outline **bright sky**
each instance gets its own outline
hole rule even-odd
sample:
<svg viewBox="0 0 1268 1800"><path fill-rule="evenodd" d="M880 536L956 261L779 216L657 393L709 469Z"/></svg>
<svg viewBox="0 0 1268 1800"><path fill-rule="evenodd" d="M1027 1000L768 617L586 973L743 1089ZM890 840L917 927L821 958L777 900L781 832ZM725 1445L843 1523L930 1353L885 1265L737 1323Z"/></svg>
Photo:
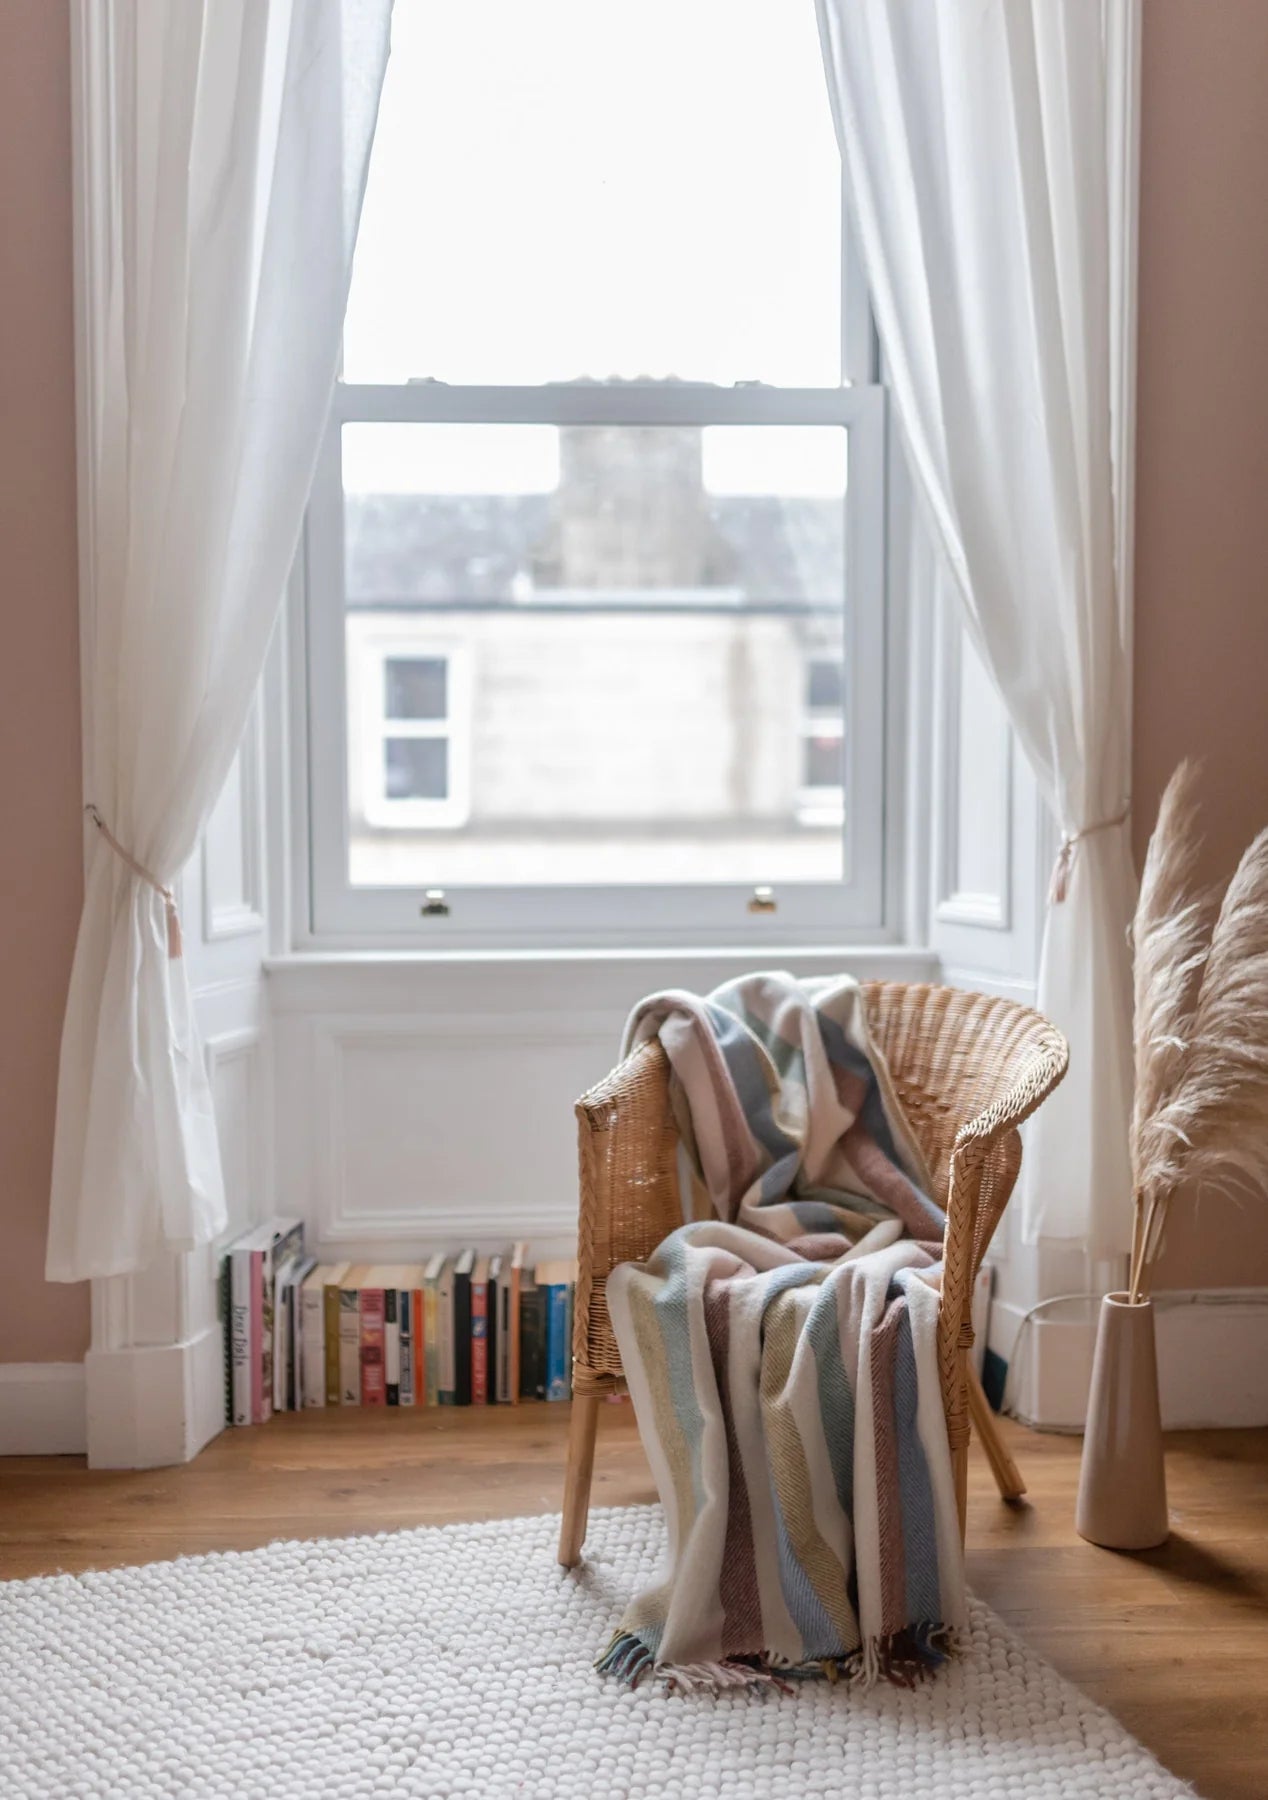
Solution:
<svg viewBox="0 0 1268 1800"><path fill-rule="evenodd" d="M512 384L619 376L831 386L839 379L840 170L822 69L813 0L395 0L393 40L356 259L345 334L344 379L387 383L428 376L460 383ZM776 431L714 434L713 473L727 492L841 492L843 434L822 429L776 444ZM461 428L379 427L345 436L345 482L356 490L459 491L427 484L446 431L457 466ZM470 439L480 479L460 491L538 491L553 486L554 430L524 427Z"/></svg>

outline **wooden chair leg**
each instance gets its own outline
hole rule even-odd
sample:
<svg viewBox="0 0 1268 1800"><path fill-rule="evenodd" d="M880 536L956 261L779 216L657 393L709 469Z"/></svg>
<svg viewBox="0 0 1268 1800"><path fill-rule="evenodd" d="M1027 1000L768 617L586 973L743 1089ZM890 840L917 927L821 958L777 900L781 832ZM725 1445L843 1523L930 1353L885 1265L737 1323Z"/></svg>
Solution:
<svg viewBox="0 0 1268 1800"><path fill-rule="evenodd" d="M1026 1487L1019 1470L1001 1436L996 1418L986 1397L975 1369L969 1366L967 1387L970 1417L973 1429L980 1438L1001 1496L1006 1501L1018 1500L1026 1493Z"/></svg>
<svg viewBox="0 0 1268 1800"><path fill-rule="evenodd" d="M573 1397L569 1435L563 1513L557 1561L565 1568L574 1568L580 1560L586 1529L593 1469L600 1400L600 1396L587 1395Z"/></svg>
<svg viewBox="0 0 1268 1800"><path fill-rule="evenodd" d="M967 1520L967 1482L968 1440L952 1449L952 1457L955 1491L961 1543L965 1543Z"/></svg>

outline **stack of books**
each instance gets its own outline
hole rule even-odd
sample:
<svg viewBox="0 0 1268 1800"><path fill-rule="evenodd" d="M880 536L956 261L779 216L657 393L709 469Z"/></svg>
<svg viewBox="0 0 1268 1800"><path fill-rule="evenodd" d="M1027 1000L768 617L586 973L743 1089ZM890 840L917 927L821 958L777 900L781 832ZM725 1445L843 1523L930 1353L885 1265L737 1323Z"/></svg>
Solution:
<svg viewBox="0 0 1268 1800"><path fill-rule="evenodd" d="M466 1249L414 1264L320 1263L305 1253L302 1221L277 1218L233 1244L225 1256L222 1283L226 1324L227 1416L234 1425L264 1422L273 1412L328 1406L398 1406L516 1404L523 1399L565 1400L571 1396L571 1336L576 1263L568 1259L530 1264L523 1242L491 1257Z"/></svg>

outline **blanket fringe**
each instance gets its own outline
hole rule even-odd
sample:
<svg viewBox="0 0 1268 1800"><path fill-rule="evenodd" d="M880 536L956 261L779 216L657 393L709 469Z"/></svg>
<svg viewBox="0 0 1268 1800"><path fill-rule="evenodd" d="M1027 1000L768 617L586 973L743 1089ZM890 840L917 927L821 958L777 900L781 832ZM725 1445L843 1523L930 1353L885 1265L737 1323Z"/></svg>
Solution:
<svg viewBox="0 0 1268 1800"><path fill-rule="evenodd" d="M798 1664L786 1664L772 1654L684 1665L657 1662L652 1651L638 1634L617 1630L595 1666L599 1673L612 1676L631 1690L649 1678L662 1682L665 1693L720 1692L736 1688L773 1687L791 1693L793 1681L819 1679L867 1687L882 1681L908 1689L936 1674L946 1662L962 1653L961 1634L956 1628L933 1622L922 1622L889 1635L870 1639L856 1650L836 1657L818 1658Z"/></svg>

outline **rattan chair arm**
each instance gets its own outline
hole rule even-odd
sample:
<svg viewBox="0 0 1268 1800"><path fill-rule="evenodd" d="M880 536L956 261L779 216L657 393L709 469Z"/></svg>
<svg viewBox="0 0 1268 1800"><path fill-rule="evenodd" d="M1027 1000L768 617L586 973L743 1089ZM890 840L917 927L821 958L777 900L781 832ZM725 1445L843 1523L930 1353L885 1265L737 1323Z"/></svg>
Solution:
<svg viewBox="0 0 1268 1800"><path fill-rule="evenodd" d="M676 1161L677 1135L670 1108L668 1059L658 1039L642 1043L577 1102L580 1192L577 1283L574 1302L574 1386L578 1392L600 1391L621 1377L620 1358L606 1304L606 1280L612 1269L624 1261L642 1261L681 1220Z"/></svg>
<svg viewBox="0 0 1268 1800"><path fill-rule="evenodd" d="M1030 1116L1063 1079L1068 1066L1068 1046L1064 1037L1045 1022L1025 1047L1025 1053L1016 1069L1005 1074L1002 1089L990 1104L960 1128L956 1136L956 1153L974 1146L982 1155L1004 1132L1015 1129Z"/></svg>
<svg viewBox="0 0 1268 1800"><path fill-rule="evenodd" d="M952 1445L967 1440L969 1428L961 1356L974 1343L971 1316L972 1290L983 1251L996 1219L989 1218L983 1231L978 1211L984 1176L993 1156L1004 1153L1004 1143L1062 1080L1068 1065L1068 1047L1063 1036L1037 1014L1033 1029L1023 1043L1016 1066L1001 1071L1001 1086L992 1102L957 1131L950 1164L938 1341L940 1371ZM1014 1153L1014 1170L1006 1177L1005 1198L1013 1183L1019 1152Z"/></svg>

